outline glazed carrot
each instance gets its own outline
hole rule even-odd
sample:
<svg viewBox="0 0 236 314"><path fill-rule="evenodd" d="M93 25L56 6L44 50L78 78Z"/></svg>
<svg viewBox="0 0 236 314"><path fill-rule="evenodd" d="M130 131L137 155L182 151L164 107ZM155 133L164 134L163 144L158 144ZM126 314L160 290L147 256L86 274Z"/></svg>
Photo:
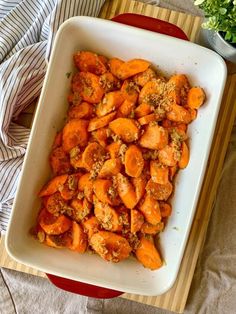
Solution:
<svg viewBox="0 0 236 314"><path fill-rule="evenodd" d="M101 202L106 203L112 205L115 203L113 202L116 196L115 193L113 199L110 192L112 192L112 185L113 185L111 180L100 179L96 179L93 184L93 189L96 196Z"/></svg>
<svg viewBox="0 0 236 314"><path fill-rule="evenodd" d="M64 215L56 216L55 216L50 213L45 209L42 209L38 217L38 222L41 227L45 232L46 233L50 235L57 235L65 232L70 229L71 225L71 220Z"/></svg>
<svg viewBox="0 0 236 314"><path fill-rule="evenodd" d="M159 184L152 181L152 179L150 179L147 184L146 186L146 190L148 194L149 194L156 200L167 200L170 196L172 193L173 189L173 185L169 182L168 182L165 184Z"/></svg>
<svg viewBox="0 0 236 314"><path fill-rule="evenodd" d="M125 170L126 174L132 177L138 177L141 175L144 165L144 161L141 150L135 145L130 145L126 151L125 154Z"/></svg>
<svg viewBox="0 0 236 314"><path fill-rule="evenodd" d="M182 142L181 153L181 157L178 163L179 168L181 169L186 168L189 162L189 151L188 147L185 142Z"/></svg>
<svg viewBox="0 0 236 314"><path fill-rule="evenodd" d="M100 102L104 94L104 90L103 89L99 83L99 77L96 75L92 73L88 72L78 72L73 76L72 81L72 89L73 93L78 92L82 99L87 102L92 103L96 103Z"/></svg>
<svg viewBox="0 0 236 314"><path fill-rule="evenodd" d="M118 118L109 123L109 128L124 141L130 143L128 142L132 142L138 139L139 135L139 129L135 120L127 118Z"/></svg>
<svg viewBox="0 0 236 314"><path fill-rule="evenodd" d="M171 108L169 112L167 112L167 118L172 121L188 124L191 122L192 118L189 111L185 108L177 104L172 104Z"/></svg>
<svg viewBox="0 0 236 314"><path fill-rule="evenodd" d="M104 64L98 56L97 54L87 51L81 51L74 54L74 62L77 68L81 71L85 72L89 72L93 73L97 75L100 75L106 72L107 70Z"/></svg>
<svg viewBox="0 0 236 314"><path fill-rule="evenodd" d="M71 243L72 243L72 239L70 235L70 232L65 232L65 233L57 235L49 235L47 234L45 238L45 242L44 243L48 246L56 248L66 248L70 247Z"/></svg>
<svg viewBox="0 0 236 314"><path fill-rule="evenodd" d="M161 216L159 204L151 195L147 194L146 194L143 202L141 206L140 205L140 210L143 214L144 216L146 221L154 225L158 224L161 220Z"/></svg>
<svg viewBox="0 0 236 314"><path fill-rule="evenodd" d="M101 225L105 230L117 232L122 230L122 225L119 218L119 215L114 208L107 204L103 204L103 203L97 200L95 202L94 209L94 213L96 217Z"/></svg>
<svg viewBox="0 0 236 314"><path fill-rule="evenodd" d="M86 102L83 102L78 105L74 105L70 107L67 114L69 119L74 119L89 118L92 116L93 112L93 105Z"/></svg>
<svg viewBox="0 0 236 314"><path fill-rule="evenodd" d="M103 147L99 144L95 142L88 144L88 146L87 146L82 154L82 161L87 170L91 170L94 164L98 163L98 162L102 161L105 155L105 151Z"/></svg>
<svg viewBox="0 0 236 314"><path fill-rule="evenodd" d="M196 109L188 108L186 107L190 115L191 119L191 121L195 120L197 117L197 110Z"/></svg>
<svg viewBox="0 0 236 314"><path fill-rule="evenodd" d="M82 99L79 92L77 91L75 92L70 92L70 93L67 98L67 100L69 104L69 105L74 106L79 105L82 101ZM76 81L76 78L75 79Z"/></svg>
<svg viewBox="0 0 236 314"><path fill-rule="evenodd" d="M136 103L136 102L138 98L138 94L137 87L134 83L134 82L129 80L125 80L122 85L121 90L122 93L125 99L130 101Z"/></svg>
<svg viewBox="0 0 236 314"><path fill-rule="evenodd" d="M137 118L141 118L141 117L149 115L153 110L153 107L150 105L146 103L142 103L136 107L135 111L135 115Z"/></svg>
<svg viewBox="0 0 236 314"><path fill-rule="evenodd" d="M57 176L52 179L43 187L39 193L40 198L41 197L46 196L53 194L59 190L65 183L68 178L68 175L66 174L58 176Z"/></svg>
<svg viewBox="0 0 236 314"><path fill-rule="evenodd" d="M102 178L111 177L118 174L121 170L122 164L121 165L121 160L118 158L113 158L105 161L98 175L98 178Z"/></svg>
<svg viewBox="0 0 236 314"><path fill-rule="evenodd" d="M92 204L85 198L82 200L78 199L74 198L76 199L71 200L70 205L73 209L73 217L77 222L81 222L84 218L90 214L92 208Z"/></svg>
<svg viewBox="0 0 236 314"><path fill-rule="evenodd" d="M107 145L107 140L108 138L107 133L108 133L106 128L101 128L99 129L98 129L92 132L92 135L95 140L103 147L105 148Z"/></svg>
<svg viewBox="0 0 236 314"><path fill-rule="evenodd" d="M119 153L121 145L121 142L111 142L113 143L109 144L106 148L109 153L111 158L113 159L119 157Z"/></svg>
<svg viewBox="0 0 236 314"><path fill-rule="evenodd" d="M118 77L118 70L124 62L124 61L121 60L117 58L111 58L108 63L108 64L110 68L111 73L115 76Z"/></svg>
<svg viewBox="0 0 236 314"><path fill-rule="evenodd" d="M135 253L137 258L143 265L143 266L152 270L155 270L161 267L162 265L162 261L160 256L154 244L149 240L144 237L143 237L140 239L140 243L138 248Z"/></svg>
<svg viewBox="0 0 236 314"><path fill-rule="evenodd" d="M167 145L162 149L160 150L158 156L160 163L167 166L175 166L177 163L178 159L176 157L176 152L173 146Z"/></svg>
<svg viewBox="0 0 236 314"><path fill-rule="evenodd" d="M52 146L52 150L54 150L56 148L60 147L62 144L62 131L58 131L56 135Z"/></svg>
<svg viewBox="0 0 236 314"><path fill-rule="evenodd" d="M119 89L121 85L119 80L110 72L105 72L107 73L102 74L99 79L99 82L103 89L104 89L105 93L113 91Z"/></svg>
<svg viewBox="0 0 236 314"><path fill-rule="evenodd" d="M87 234L88 238L88 240L90 240L93 234L99 231L99 225L100 225L98 220L96 216L91 216L91 217L84 221L82 221L82 225L86 234Z"/></svg>
<svg viewBox="0 0 236 314"><path fill-rule="evenodd" d="M65 152L69 152L72 148L78 145L82 147L85 146L88 140L88 134L87 129L88 125L88 121L81 119L73 119L69 121L66 124L63 129L62 142L62 146Z"/></svg>
<svg viewBox="0 0 236 314"><path fill-rule="evenodd" d="M145 132L144 133L141 137L139 141L140 145L145 148L154 149L161 149L165 147L168 143L168 134L167 130L160 126L155 123L154 124L150 123L147 127Z"/></svg>
<svg viewBox="0 0 236 314"><path fill-rule="evenodd" d="M62 197L60 193L61 192L57 192L49 196L44 199L44 205L47 211L52 214L59 214L65 207L67 205L65 201Z"/></svg>
<svg viewBox="0 0 236 314"><path fill-rule="evenodd" d="M102 102L99 103L96 108L96 114L98 117L102 117L115 110L122 104L125 98L124 97L122 92L120 91L113 91L106 94L105 95L102 101Z"/></svg>
<svg viewBox="0 0 236 314"><path fill-rule="evenodd" d="M127 240L121 236L111 232L105 231L100 231L96 233L91 237L90 243L92 247L95 251L97 253L104 259L108 261L117 262L118 262L127 258L128 258L131 251L131 248Z"/></svg>
<svg viewBox="0 0 236 314"><path fill-rule="evenodd" d="M99 60L104 64L107 69L108 67L108 58L102 55L98 55Z"/></svg>
<svg viewBox="0 0 236 314"><path fill-rule="evenodd" d="M178 170L178 166L176 164L175 166L169 167L169 176L171 181L173 181L174 177L176 174Z"/></svg>
<svg viewBox="0 0 236 314"><path fill-rule="evenodd" d="M117 77L123 80L124 80L138 73L143 72L150 66L150 62L142 59L132 59L120 65L117 70Z"/></svg>
<svg viewBox="0 0 236 314"><path fill-rule="evenodd" d="M128 100L127 98L121 105L118 109L117 112L117 117L128 117L132 112L135 107L135 102Z"/></svg>
<svg viewBox="0 0 236 314"><path fill-rule="evenodd" d="M189 87L189 83L187 78L186 75L182 74L176 74L170 77L172 78L169 79L169 83L170 83L176 87L176 88L180 89L184 87L188 88Z"/></svg>
<svg viewBox="0 0 236 314"><path fill-rule="evenodd" d="M117 178L117 187L118 193L125 206L130 209L134 208L136 206L137 202L136 194L134 189L132 185L126 177L120 173L116 176Z"/></svg>
<svg viewBox="0 0 236 314"><path fill-rule="evenodd" d="M84 193L85 199L86 197L89 202L91 202L93 201L92 195L93 197L93 183L90 179L90 175L91 174L87 173L83 175L79 178L78 185L78 190L83 193Z"/></svg>
<svg viewBox="0 0 236 314"><path fill-rule="evenodd" d="M52 171L54 175L59 175L70 172L71 168L70 161L70 159L68 155L63 149L62 147L58 147L53 149L50 155L49 160Z"/></svg>
<svg viewBox="0 0 236 314"><path fill-rule="evenodd" d="M140 176L136 178L132 178L132 183L135 189L136 199L137 204L141 199L143 196L145 192L146 183L146 179L145 175L140 175Z"/></svg>
<svg viewBox="0 0 236 314"><path fill-rule="evenodd" d="M112 112L102 117L97 117L93 118L89 121L88 130L90 132L106 126L107 125L113 120L116 114L116 112Z"/></svg>
<svg viewBox="0 0 236 314"><path fill-rule="evenodd" d="M141 228L141 232L145 234L154 235L158 233L159 232L163 231L164 227L164 223L162 222L157 223L159 224L153 225L147 222L144 222Z"/></svg>
<svg viewBox="0 0 236 314"><path fill-rule="evenodd" d="M70 157L70 162L71 166L75 169L81 168L85 168L84 164L83 166L82 158L81 149L80 150L79 146L76 146L72 148L69 153Z"/></svg>
<svg viewBox="0 0 236 314"><path fill-rule="evenodd" d="M142 213L135 209L131 209L130 214L131 219L131 223L130 227L131 233L135 233L139 231L140 231L141 228L144 222L144 218Z"/></svg>
<svg viewBox="0 0 236 314"><path fill-rule="evenodd" d="M156 77L156 75L155 71L150 68L148 68L148 69L142 72L143 73L136 74L133 78L134 82L138 85L142 87L149 81Z"/></svg>
<svg viewBox="0 0 236 314"><path fill-rule="evenodd" d="M64 184L62 188L60 188L60 193L62 197L65 200L69 200L76 196L78 185L78 181L81 175L80 173L75 173L70 175L69 175L67 180L65 184Z"/></svg>
<svg viewBox="0 0 236 314"><path fill-rule="evenodd" d="M204 103L205 99L205 94L202 88L198 87L193 87L189 90L187 98L187 106L193 109L198 109Z"/></svg>
<svg viewBox="0 0 236 314"><path fill-rule="evenodd" d="M86 251L88 243L87 240L87 236L83 229L79 224L74 221L72 223L72 230L71 234L72 238L72 242L69 248L74 251L78 252L79 253L83 253Z"/></svg>
<svg viewBox="0 0 236 314"><path fill-rule="evenodd" d="M142 117L138 119L139 124L141 125L145 125L150 123L151 122L158 121L158 115L154 113L147 115Z"/></svg>
<svg viewBox="0 0 236 314"><path fill-rule="evenodd" d="M165 184L169 181L168 179L169 175L169 171L168 167L164 166L158 162L156 161L150 161L150 171L151 177L153 182L161 184Z"/></svg>
<svg viewBox="0 0 236 314"><path fill-rule="evenodd" d="M161 202L159 203L160 207L161 215L163 217L168 217L170 216L172 212L172 208L170 204L165 202Z"/></svg>
<svg viewBox="0 0 236 314"><path fill-rule="evenodd" d="M141 90L139 96L139 104L146 103L150 105L155 105L157 100L158 101L159 101L159 97L162 92L164 83L159 79L153 79L153 80L146 83Z"/></svg>

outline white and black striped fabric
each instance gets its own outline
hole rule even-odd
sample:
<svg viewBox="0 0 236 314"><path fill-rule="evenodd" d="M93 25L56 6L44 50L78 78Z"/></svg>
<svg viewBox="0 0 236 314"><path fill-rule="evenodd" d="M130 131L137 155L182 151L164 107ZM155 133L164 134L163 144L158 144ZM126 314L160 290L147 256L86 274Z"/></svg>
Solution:
<svg viewBox="0 0 236 314"><path fill-rule="evenodd" d="M30 130L14 123L20 112L39 96L46 70L49 57L55 34L61 24L67 19L71 17L80 15L97 16L104 1L105 0L0 0L0 232L6 231L11 209L21 170L23 159L27 146Z"/></svg>

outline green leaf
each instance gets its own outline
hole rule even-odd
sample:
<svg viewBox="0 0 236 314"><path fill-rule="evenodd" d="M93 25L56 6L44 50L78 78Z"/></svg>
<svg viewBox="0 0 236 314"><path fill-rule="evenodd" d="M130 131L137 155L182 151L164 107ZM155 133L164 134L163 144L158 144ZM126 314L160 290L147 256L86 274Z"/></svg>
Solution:
<svg viewBox="0 0 236 314"><path fill-rule="evenodd" d="M200 5L206 0L195 0L194 3L194 5ZM236 1L236 0L235 0L235 1Z"/></svg>
<svg viewBox="0 0 236 314"><path fill-rule="evenodd" d="M225 8L221 8L220 7L219 12L221 15L225 15L227 13L227 9Z"/></svg>
<svg viewBox="0 0 236 314"><path fill-rule="evenodd" d="M226 41L230 41L232 36L231 35L231 34L228 30L225 35L225 39Z"/></svg>

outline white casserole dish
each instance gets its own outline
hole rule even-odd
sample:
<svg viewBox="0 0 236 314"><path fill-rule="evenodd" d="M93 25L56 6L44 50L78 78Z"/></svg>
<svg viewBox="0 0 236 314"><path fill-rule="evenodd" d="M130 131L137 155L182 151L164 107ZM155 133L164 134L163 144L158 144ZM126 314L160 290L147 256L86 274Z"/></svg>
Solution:
<svg viewBox="0 0 236 314"><path fill-rule="evenodd" d="M167 291L173 284L177 275L192 222L207 163L213 135L226 78L226 67L222 58L212 51L192 43L167 36L105 20L87 17L75 17L66 21L60 28L56 37L34 122L22 171L22 175L15 200L6 239L6 248L11 257L19 262L48 273L75 280L130 293L145 295L158 295ZM57 250L44 246L30 236L29 230L35 223L40 204L37 194L41 187L50 177L48 158L56 132L63 126L67 108L67 97L70 86L70 78L66 74L74 71L72 56L78 50L90 50L109 57L115 56L125 60L133 58L143 58L148 60L165 72L171 75L175 72L184 73L189 77L192 85L198 85L204 88L207 96L207 101L199 111L197 119L189 126L190 148L191 155L188 167L177 175L174 195L172 199L173 211L166 228L160 237L161 252L166 263L162 268L156 271L146 269L132 258L116 264L106 262L96 255L85 254L81 255L67 250Z"/></svg>

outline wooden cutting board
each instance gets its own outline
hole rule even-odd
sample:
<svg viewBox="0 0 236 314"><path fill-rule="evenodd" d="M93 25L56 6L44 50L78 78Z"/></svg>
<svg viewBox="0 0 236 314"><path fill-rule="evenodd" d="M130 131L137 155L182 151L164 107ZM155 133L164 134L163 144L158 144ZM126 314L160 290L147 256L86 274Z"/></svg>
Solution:
<svg viewBox="0 0 236 314"><path fill-rule="evenodd" d="M177 279L172 288L166 293L160 296L155 296L149 297L140 295L128 294L121 295L124 298L135 301L176 312L182 313L184 310L199 253L203 245L216 193L227 148L236 114L236 73L228 76L227 82L220 111L212 146L207 169L190 235L188 241ZM114 0L112 1L106 1L100 13L101 18L109 19L121 13L137 13L161 19L172 23L182 28L190 40L196 42L201 23L201 17L194 16L150 5L135 1L125 0ZM4 236L0 244L0 266L31 274L38 276L45 277L44 273L38 271L16 262L7 255L4 244ZM20 120L22 124L29 125L32 118L33 110L30 108L22 114Z"/></svg>

